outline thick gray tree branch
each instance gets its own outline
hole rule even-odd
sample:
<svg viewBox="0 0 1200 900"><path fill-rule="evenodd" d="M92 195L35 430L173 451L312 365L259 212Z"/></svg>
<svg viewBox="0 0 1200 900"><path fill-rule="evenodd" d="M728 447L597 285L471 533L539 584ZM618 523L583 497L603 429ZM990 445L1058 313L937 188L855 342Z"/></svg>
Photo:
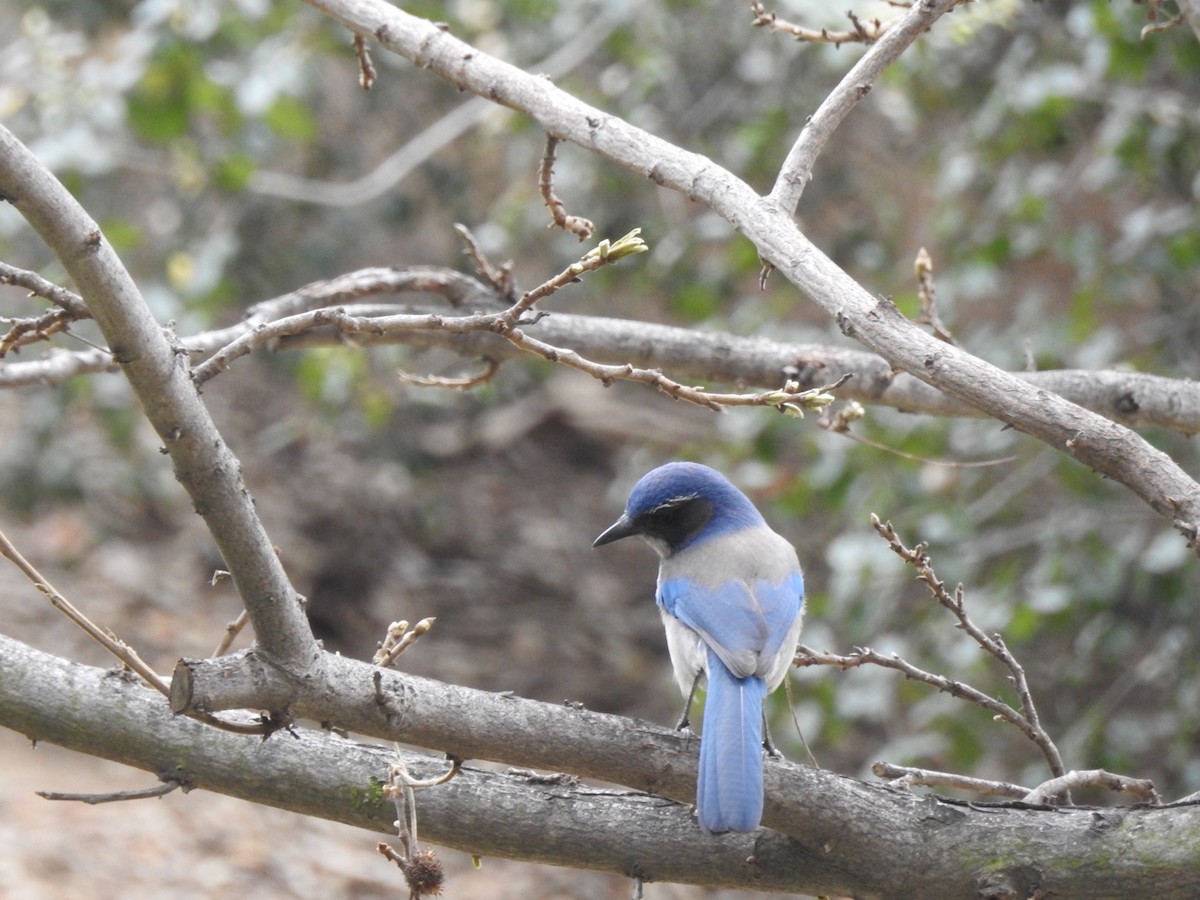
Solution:
<svg viewBox="0 0 1200 900"><path fill-rule="evenodd" d="M381 0L308 0L353 30L464 89L530 115L552 136L573 143L709 206L754 243L760 255L835 319L842 331L898 368L1022 432L1029 434L1107 477L1126 485L1155 511L1173 524L1200 553L1200 486L1171 459L1132 431L930 336L900 314L892 302L873 296L802 235L789 213L708 158L684 150L581 101L542 78L523 72L466 44L429 21L411 15ZM921 0L908 13L931 26L952 0Z"/></svg>
<svg viewBox="0 0 1200 900"><path fill-rule="evenodd" d="M768 817L790 834L762 828L748 835L705 836L695 825L688 806L656 797L466 768L447 784L416 793L421 835L432 842L473 853L588 868L656 880L803 893L882 897L964 898L1061 894L1096 898L1133 896L1152 883L1156 897L1193 897L1200 888L1200 871L1192 851L1200 831L1200 807L1088 810L973 805L913 794L784 763L767 763ZM387 833L395 810L377 793L393 751L305 728L263 740L216 731L170 713L159 696L116 672L81 666L0 636L0 724L28 735L152 772L159 778ZM309 707L402 739L460 756L484 755L517 765L563 770L670 793L685 793L694 783L696 742L645 723L440 684L346 660L334 678L354 679ZM424 778L446 770L438 756L404 755L411 773ZM219 662L198 664L193 673L219 691ZM384 707L375 700L372 673L380 672Z"/></svg>
<svg viewBox="0 0 1200 900"><path fill-rule="evenodd" d="M865 896L1025 896L1072 893L1097 897L1134 895L1152 881L1157 896L1194 896L1200 889L1195 853L1200 817L1196 809L1066 810L976 807L902 793L783 763L767 764L767 826L749 836L705 837L678 804L557 789L471 772L422 796L423 833L449 846L661 878ZM694 788L696 746L660 727L417 679L319 652L239 478L237 462L211 424L189 376L185 354L154 322L125 271L93 222L7 132L0 130L0 197L16 206L54 249L78 286L223 552L258 629L259 649L216 660L186 661L176 670L172 710L281 709L380 738L399 739L466 757L566 770L688 801ZM1173 462L1126 429L931 338L859 286L807 241L784 210L708 160L670 146L454 39L435 26L378 0L313 2L364 34L472 92L531 114L556 138L570 140L711 206L750 238L765 258L830 313L845 332L911 375L1121 481L1193 538L1200 513L1200 490ZM377 828L379 807L371 804L372 772L381 778L387 756L304 729L263 742L217 732L168 713L161 700L122 676L67 663L0 637L0 724L183 781L306 812L336 809L348 819ZM917 2L909 16L928 25L951 3Z"/></svg>
<svg viewBox="0 0 1200 900"><path fill-rule="evenodd" d="M196 511L204 518L254 622L257 639L280 662L300 671L320 657L297 594L290 583L260 521L241 476L240 463L222 439L191 380L187 354L155 320L127 270L94 221L63 186L8 130L0 126L0 199L13 205L39 234L63 264L104 335L112 355L128 379L148 419L162 439L174 465L176 476L192 498Z"/></svg>

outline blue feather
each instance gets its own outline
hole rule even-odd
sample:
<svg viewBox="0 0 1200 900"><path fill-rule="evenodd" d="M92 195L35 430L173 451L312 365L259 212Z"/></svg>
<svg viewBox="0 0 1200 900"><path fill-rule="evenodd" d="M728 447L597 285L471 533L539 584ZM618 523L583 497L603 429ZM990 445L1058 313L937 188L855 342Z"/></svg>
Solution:
<svg viewBox="0 0 1200 900"><path fill-rule="evenodd" d="M763 805L762 718L766 684L760 677L735 678L710 649L708 653L708 689L703 722L697 788L697 816L700 826L707 832L750 831L760 824Z"/></svg>

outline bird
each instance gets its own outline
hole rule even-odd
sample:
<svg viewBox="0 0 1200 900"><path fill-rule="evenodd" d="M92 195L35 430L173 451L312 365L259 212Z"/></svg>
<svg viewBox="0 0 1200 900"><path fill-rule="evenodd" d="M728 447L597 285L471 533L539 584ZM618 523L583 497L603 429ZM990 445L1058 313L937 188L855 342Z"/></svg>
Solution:
<svg viewBox="0 0 1200 900"><path fill-rule="evenodd" d="M643 475L632 488L621 517L594 540L593 548L632 536L642 537L660 557L655 597L664 626L674 675L686 702L679 728L685 726L695 687L707 683L696 793L696 819L706 833L749 832L760 826L763 806L763 699L783 682L794 656L804 613L804 581L793 544L772 530L754 504L720 472L695 462L670 462Z"/></svg>

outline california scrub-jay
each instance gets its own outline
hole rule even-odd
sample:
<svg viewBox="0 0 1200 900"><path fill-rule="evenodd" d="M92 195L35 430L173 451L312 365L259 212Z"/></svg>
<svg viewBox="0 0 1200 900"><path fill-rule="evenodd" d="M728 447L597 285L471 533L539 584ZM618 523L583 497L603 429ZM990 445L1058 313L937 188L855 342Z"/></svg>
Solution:
<svg viewBox="0 0 1200 900"><path fill-rule="evenodd" d="M637 534L646 540L660 555L656 600L662 617L675 678L689 702L699 678L706 677L708 688L701 741L696 804L699 824L706 832L751 831L761 823L762 807L763 698L782 683L792 661L802 624L804 587L801 569L793 546L771 529L749 499L716 470L694 463L675 461L645 474L632 489L622 516L593 542L595 547Z"/></svg>

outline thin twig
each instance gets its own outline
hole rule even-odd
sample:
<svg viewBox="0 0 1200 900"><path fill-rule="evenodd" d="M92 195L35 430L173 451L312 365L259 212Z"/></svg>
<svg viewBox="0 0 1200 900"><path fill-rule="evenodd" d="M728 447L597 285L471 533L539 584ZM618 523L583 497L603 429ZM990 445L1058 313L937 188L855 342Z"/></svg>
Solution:
<svg viewBox="0 0 1200 900"><path fill-rule="evenodd" d="M451 757L451 768L443 775L419 781L410 775L405 764L399 760L389 766L387 782L381 790L384 796L392 799L396 808L397 817L395 821L403 852L398 852L385 843L377 844L378 851L398 866L404 874L410 890L410 898L417 898L430 894L440 894L444 881L444 872L441 862L433 851L418 849L417 820L414 789L433 787L447 782L460 772L462 760Z"/></svg>
<svg viewBox="0 0 1200 900"><path fill-rule="evenodd" d="M921 247L914 263L915 272L918 283L918 292L921 308L921 315L917 323L929 325L937 338L952 345L957 345L957 341L940 318L936 303L936 287L933 276L934 272L933 261L926 248Z"/></svg>
<svg viewBox="0 0 1200 900"><path fill-rule="evenodd" d="M65 615L90 637L102 646L131 670L166 697L170 694L169 684L141 659L133 648L107 631L98 627L59 592L40 573L16 548L2 531L0 531L0 554L14 564L49 601L53 606ZM230 722L211 714L195 714L192 718L234 733L262 735L266 730L263 724L244 725Z"/></svg>
<svg viewBox="0 0 1200 900"><path fill-rule="evenodd" d="M508 260L498 268L493 267L482 250L472 232L464 225L455 223L454 229L466 245L464 253L472 262L477 275L510 305L516 299L512 260Z"/></svg>
<svg viewBox="0 0 1200 900"><path fill-rule="evenodd" d="M818 665L839 668L845 670L869 664L902 672L907 678L927 684L956 698L963 699L980 706L993 714L995 718L1009 722L1017 727L1036 743L1036 737L1025 718L1010 705L964 682L926 671L902 658L897 654L886 655L867 647L855 647L850 654L841 655L815 650L805 645L799 645L793 664L798 667Z"/></svg>
<svg viewBox="0 0 1200 900"><path fill-rule="evenodd" d="M48 340L55 334L66 332L71 321L75 319L70 313L62 309L52 309L35 318L1 318L0 322L11 325L10 329L0 340L0 358L27 345Z"/></svg>
<svg viewBox="0 0 1200 900"><path fill-rule="evenodd" d="M212 653L211 657L219 657L228 652L233 642L249 622L249 612L244 609L239 612L237 617L226 625L224 635Z"/></svg>
<svg viewBox="0 0 1200 900"><path fill-rule="evenodd" d="M149 684L165 696L169 696L169 684L139 657L134 649L95 624L54 588L44 576L21 554L4 533L0 531L0 554L12 562L49 601L52 605L66 616L90 637L106 649L126 666L139 675Z"/></svg>
<svg viewBox="0 0 1200 900"><path fill-rule="evenodd" d="M1145 779L1138 779L1116 774L1100 769L1094 770L1070 771L1043 783L1022 798L1024 802L1031 804L1046 804L1053 798L1080 787L1098 787L1117 792L1128 793L1142 802L1156 806L1161 805L1161 799L1152 781Z"/></svg>
<svg viewBox="0 0 1200 900"><path fill-rule="evenodd" d="M648 251L648 247L640 237L641 228L636 228L615 242L605 239L581 258L558 274L526 293L508 310L501 314L501 318L514 324L538 302L552 295L565 286L579 280L580 276L633 255Z"/></svg>
<svg viewBox="0 0 1200 900"><path fill-rule="evenodd" d="M48 800L81 802L91 805L145 799L160 798L182 787L180 781L168 780L160 784L146 788L104 793L82 793L35 791L37 795Z"/></svg>
<svg viewBox="0 0 1200 900"><path fill-rule="evenodd" d="M587 240L596 230L593 222L585 218L567 214L562 200L554 193L553 180L553 168L558 140L552 136L547 135L546 145L539 169L539 188L544 202L550 212L553 221L551 227L556 227L576 235L580 241Z"/></svg>
<svg viewBox="0 0 1200 900"><path fill-rule="evenodd" d="M767 12L763 3L758 0L752 0L751 11L755 18L751 24L755 27L765 27L772 31L788 34L801 42L830 44L835 46L851 43L869 44L879 39L894 22L883 23L877 17L864 24L853 11L845 12L852 26L850 31L831 31L827 28L811 29L780 18L773 12Z"/></svg>
<svg viewBox="0 0 1200 900"><path fill-rule="evenodd" d="M888 543L891 550L917 571L918 579L924 582L934 598L955 616L961 629L985 651L1001 662L1010 673L1010 680L1017 691L1021 712L1014 717L1005 716L1005 720L1015 725L1037 745L1045 757L1053 775L1058 776L1065 774L1066 770L1057 747L1042 726L1023 668L1008 649L999 634L987 635L971 619L965 610L964 589L960 583L952 594L947 591L944 583L938 578L923 544L918 544L911 549L903 545L890 522L884 523L873 513L870 519L874 528Z"/></svg>
<svg viewBox="0 0 1200 900"><path fill-rule="evenodd" d="M832 411L832 407L822 410L816 421L817 426L829 432L841 435L862 444L914 462L951 468L982 468L1006 464L1015 461L1018 457L1014 455L987 460L965 461L938 459L911 454L875 441L851 430L852 423L865 417L865 410L861 404L856 401L849 401L836 411Z"/></svg>
<svg viewBox="0 0 1200 900"><path fill-rule="evenodd" d="M372 62L369 50L364 39L361 35L355 34L353 40L353 46L359 66L359 85L365 92L371 89L377 77L377 72Z"/></svg>
<svg viewBox="0 0 1200 900"><path fill-rule="evenodd" d="M74 319L82 319L91 318L91 313L81 296L57 285L34 272L16 267L0 262L0 284L9 284L27 288L33 294L53 303L69 314Z"/></svg>
<svg viewBox="0 0 1200 900"><path fill-rule="evenodd" d="M812 174L816 159L832 134L845 118L869 92L884 70L939 18L963 0L934 0L934 2L915 5L901 17L881 30L878 38L807 120L805 125L782 165L768 199L786 212L793 213Z"/></svg>
<svg viewBox="0 0 1200 900"><path fill-rule="evenodd" d="M298 202L347 208L360 206L386 194L406 177L476 125L495 110L495 104L481 97L475 97L444 114L399 147L371 171L361 177L347 181L300 177L286 172L265 170L253 173L248 184L249 190ZM574 30L568 39L554 44L548 56L531 62L527 69L549 79L557 79L572 71L602 47L610 35L635 16L636 8L627 4L609 3L600 5L597 15Z"/></svg>
<svg viewBox="0 0 1200 900"><path fill-rule="evenodd" d="M1029 788L1010 783L981 779L957 774L897 765L880 761L872 764L872 772L878 777L888 780L889 785L906 789L914 786L931 787L940 787L964 790L988 796L1000 796L1023 800L1030 792Z"/></svg>

